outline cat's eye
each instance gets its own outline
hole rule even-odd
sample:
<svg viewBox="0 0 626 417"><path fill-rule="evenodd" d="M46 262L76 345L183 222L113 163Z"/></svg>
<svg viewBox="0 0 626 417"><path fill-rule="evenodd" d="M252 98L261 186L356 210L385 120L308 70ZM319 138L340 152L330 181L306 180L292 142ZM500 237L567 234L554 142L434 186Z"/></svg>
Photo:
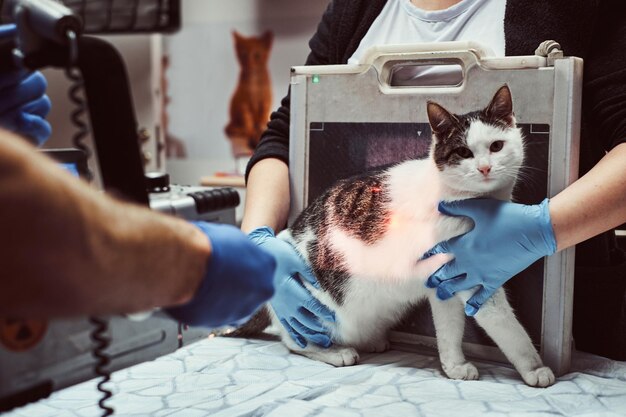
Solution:
<svg viewBox="0 0 626 417"><path fill-rule="evenodd" d="M466 159L469 158L473 157L473 154L471 150L465 147L459 147L454 150L455 153L462 158Z"/></svg>
<svg viewBox="0 0 626 417"><path fill-rule="evenodd" d="M494 141L490 146L490 152L498 152L503 149L504 141L500 140L496 140L498 141Z"/></svg>

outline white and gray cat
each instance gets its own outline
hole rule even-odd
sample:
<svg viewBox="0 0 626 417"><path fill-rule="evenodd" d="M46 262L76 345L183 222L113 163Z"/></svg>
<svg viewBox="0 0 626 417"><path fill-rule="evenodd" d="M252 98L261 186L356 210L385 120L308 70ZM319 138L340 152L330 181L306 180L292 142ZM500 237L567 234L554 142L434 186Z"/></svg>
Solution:
<svg viewBox="0 0 626 417"><path fill-rule="evenodd" d="M310 344L303 349L296 345L278 321L269 305L235 333L240 336L250 336L263 330L272 322L281 333L282 340L293 352L337 366L354 365L359 359L358 352L381 352L389 348L387 333L415 303L428 299L430 303L436 332L439 355L443 371L452 379L475 380L479 375L476 367L465 359L462 349L465 318L464 304L472 293L460 293L448 301L437 300L434 290L425 287L426 278L451 257L440 254L421 260L422 255L437 243L469 231L472 223L467 218L443 216L436 209L440 200L450 201L478 197L489 197L509 201L524 158L523 136L515 121L510 90L506 85L499 89L485 110L456 116L434 102L428 102L427 111L433 135L429 158L404 162L385 170L339 181L305 209L290 229L278 234L280 238L292 243L311 266L321 286L319 290L307 285L312 294L336 313L337 325L329 327L334 345L327 349ZM551 370L544 366L527 333L519 322L501 289L475 314L475 320L494 341L529 386L545 387L554 384L555 378Z"/></svg>

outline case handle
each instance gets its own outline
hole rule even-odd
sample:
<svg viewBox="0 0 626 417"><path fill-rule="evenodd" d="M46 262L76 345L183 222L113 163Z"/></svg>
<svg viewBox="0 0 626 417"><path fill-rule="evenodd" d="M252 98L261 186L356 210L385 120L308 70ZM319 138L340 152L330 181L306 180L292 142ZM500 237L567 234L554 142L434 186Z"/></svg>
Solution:
<svg viewBox="0 0 626 417"><path fill-rule="evenodd" d="M383 90L392 89L442 87L457 87L461 86L466 76L468 69L475 65L478 65L480 60L494 56L493 52L487 47L475 42L458 42L451 42L385 45L372 47L365 52L362 64L374 66L378 72L380 85Z"/></svg>
<svg viewBox="0 0 626 417"><path fill-rule="evenodd" d="M438 60L418 61L415 60L399 61L392 61L387 63L383 70L385 73L381 79L382 83L394 88L401 87L456 87L461 85L465 77L465 69L462 61L455 59L442 59Z"/></svg>

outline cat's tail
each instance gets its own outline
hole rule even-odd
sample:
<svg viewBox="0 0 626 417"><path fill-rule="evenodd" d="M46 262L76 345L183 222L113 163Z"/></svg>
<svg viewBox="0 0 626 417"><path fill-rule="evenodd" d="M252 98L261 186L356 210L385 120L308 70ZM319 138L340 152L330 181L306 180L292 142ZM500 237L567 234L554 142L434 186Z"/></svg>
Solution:
<svg viewBox="0 0 626 417"><path fill-rule="evenodd" d="M245 338L257 336L261 334L271 323L271 319L268 308L267 306L263 306L244 324L233 331L227 334L227 336L232 337L238 337Z"/></svg>

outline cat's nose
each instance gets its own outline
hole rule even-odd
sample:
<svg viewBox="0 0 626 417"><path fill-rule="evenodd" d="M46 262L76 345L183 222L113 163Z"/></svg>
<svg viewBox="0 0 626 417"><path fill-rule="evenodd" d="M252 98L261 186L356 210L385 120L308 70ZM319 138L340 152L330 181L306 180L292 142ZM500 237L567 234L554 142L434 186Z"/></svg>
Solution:
<svg viewBox="0 0 626 417"><path fill-rule="evenodd" d="M491 169L491 166L490 166L487 165L476 168L485 176L486 176L490 173Z"/></svg>

